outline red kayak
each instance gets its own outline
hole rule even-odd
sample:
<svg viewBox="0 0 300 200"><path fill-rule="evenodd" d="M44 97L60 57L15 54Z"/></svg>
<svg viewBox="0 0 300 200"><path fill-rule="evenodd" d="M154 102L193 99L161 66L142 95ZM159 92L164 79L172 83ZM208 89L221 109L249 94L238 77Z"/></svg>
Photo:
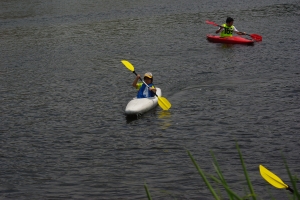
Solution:
<svg viewBox="0 0 300 200"><path fill-rule="evenodd" d="M250 39L248 39L238 36L227 37L223 37L212 35L207 35L207 40L211 42L218 43L235 44L254 44L254 40Z"/></svg>

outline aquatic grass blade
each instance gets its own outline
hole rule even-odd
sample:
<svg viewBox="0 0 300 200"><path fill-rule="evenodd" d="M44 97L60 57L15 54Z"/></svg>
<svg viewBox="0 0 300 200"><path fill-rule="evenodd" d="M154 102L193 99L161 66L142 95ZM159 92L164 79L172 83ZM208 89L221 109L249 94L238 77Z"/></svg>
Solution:
<svg viewBox="0 0 300 200"><path fill-rule="evenodd" d="M226 183L226 182L221 172L219 165L213 152L211 150L211 155L213 158L213 162L216 172L218 173L219 177L222 182Z"/></svg>
<svg viewBox="0 0 300 200"><path fill-rule="evenodd" d="M208 181L202 170L200 168L191 154L190 151L187 151L188 154L197 170L204 181L206 185L209 189L212 194L216 200L220 200L219 196L216 193Z"/></svg>
<svg viewBox="0 0 300 200"><path fill-rule="evenodd" d="M228 186L221 172L220 170L219 172L218 166L216 166L213 162L213 165L220 179L218 183L223 185L227 193L230 200L234 200L235 199L233 194L228 189L227 191ZM213 178L212 175L211 178Z"/></svg>
<svg viewBox="0 0 300 200"><path fill-rule="evenodd" d="M223 185L226 185L228 188L228 184L227 184L225 179L220 169L219 165L215 156L213 152L211 150L211 155L213 158L213 165ZM230 200L233 200L234 199L232 193L230 192L225 188L227 193Z"/></svg>
<svg viewBox="0 0 300 200"><path fill-rule="evenodd" d="M289 186L287 189L291 191L294 195L294 197L297 197L297 199L300 199L300 196L298 190L297 191L296 181L293 177L290 171L285 158L284 159L284 163L289 176L291 182L293 186L293 188L292 190Z"/></svg>
<svg viewBox="0 0 300 200"><path fill-rule="evenodd" d="M247 182L251 195L253 199L254 200L256 200L256 196L253 189L250 179L247 172L245 164L243 160L243 158L238 144L236 141L236 147L238 151L241 163L243 168L244 174L246 178Z"/></svg>
<svg viewBox="0 0 300 200"><path fill-rule="evenodd" d="M144 187L146 191L148 200L152 200L151 196L146 183L145 182Z"/></svg>
<svg viewBox="0 0 300 200"><path fill-rule="evenodd" d="M222 181L211 175L210 177L216 182L223 185L223 186L227 192L230 196L231 197L233 197L230 199L235 199L242 200L244 199L240 197L227 186L229 185L224 184Z"/></svg>

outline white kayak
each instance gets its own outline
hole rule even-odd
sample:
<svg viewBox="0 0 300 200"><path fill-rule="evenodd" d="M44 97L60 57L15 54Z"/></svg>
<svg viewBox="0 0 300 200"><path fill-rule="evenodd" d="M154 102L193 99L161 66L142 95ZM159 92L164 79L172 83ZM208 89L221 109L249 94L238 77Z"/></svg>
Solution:
<svg viewBox="0 0 300 200"><path fill-rule="evenodd" d="M138 114L142 114L152 109L157 106L158 102L158 99L155 95L154 97L146 98L136 98L136 97L129 101L125 109L125 114L128 115ZM159 97L162 95L161 90L160 88L156 88L156 93Z"/></svg>

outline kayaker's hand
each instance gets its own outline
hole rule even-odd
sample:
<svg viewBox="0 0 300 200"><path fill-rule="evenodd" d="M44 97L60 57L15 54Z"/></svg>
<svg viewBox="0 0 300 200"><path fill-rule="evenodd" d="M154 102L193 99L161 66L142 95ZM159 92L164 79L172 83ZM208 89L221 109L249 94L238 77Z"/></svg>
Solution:
<svg viewBox="0 0 300 200"><path fill-rule="evenodd" d="M132 84L133 87L136 88L137 88L137 83L140 77L140 76L141 75L137 74Z"/></svg>
<svg viewBox="0 0 300 200"><path fill-rule="evenodd" d="M156 88L149 88L152 92L156 93Z"/></svg>

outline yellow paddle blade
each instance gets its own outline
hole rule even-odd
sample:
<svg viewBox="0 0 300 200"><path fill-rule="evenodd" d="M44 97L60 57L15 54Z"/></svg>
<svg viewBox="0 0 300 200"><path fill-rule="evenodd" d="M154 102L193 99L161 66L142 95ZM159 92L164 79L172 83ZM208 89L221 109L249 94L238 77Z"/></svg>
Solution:
<svg viewBox="0 0 300 200"><path fill-rule="evenodd" d="M286 189L288 188L288 184L287 186L280 178L264 167L265 166L260 165L259 167L261 176L268 182L272 185L277 188L284 189L282 188Z"/></svg>
<svg viewBox="0 0 300 200"><path fill-rule="evenodd" d="M158 97L158 103L160 107L164 110L167 110L171 108L171 104L166 98L162 97Z"/></svg>
<svg viewBox="0 0 300 200"><path fill-rule="evenodd" d="M129 61L125 60L121 60L121 61L129 70L133 72L134 70L135 72L134 67Z"/></svg>

